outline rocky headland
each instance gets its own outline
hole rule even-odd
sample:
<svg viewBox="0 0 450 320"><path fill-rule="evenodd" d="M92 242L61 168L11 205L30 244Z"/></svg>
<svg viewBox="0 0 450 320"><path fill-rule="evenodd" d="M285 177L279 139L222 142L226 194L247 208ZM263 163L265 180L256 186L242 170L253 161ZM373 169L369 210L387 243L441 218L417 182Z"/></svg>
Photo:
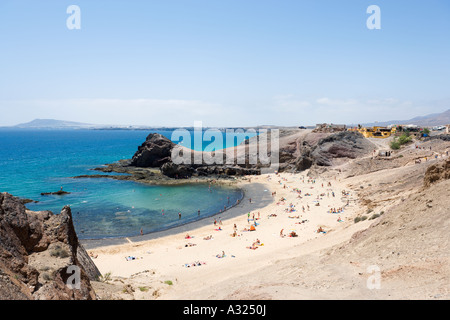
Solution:
<svg viewBox="0 0 450 320"><path fill-rule="evenodd" d="M96 295L91 285L91 281L101 276L97 268L83 247L79 242L73 224L71 209L67 206L63 208L60 214L54 214L49 211L34 212L27 210L21 200L7 193L0 193L0 300L89 300L96 299ZM79 279L71 278L75 273L79 269ZM79 288L67 286L79 283Z"/></svg>
<svg viewBox="0 0 450 320"><path fill-rule="evenodd" d="M123 160L93 169L106 174L81 175L73 178L110 178L120 180L130 180L153 184L170 184L189 183L214 179L225 180L240 176L253 175L260 175L263 169L273 168L279 172L298 172L312 168L328 167L343 161L360 157L370 154L376 146L357 132L346 132L332 133L314 132L310 130L280 129L277 149L277 157L272 159L272 141L270 132L259 135L246 140L236 147L212 152L204 152L194 151L177 145L169 139L158 133L150 133L146 140L138 149L131 159ZM259 155L252 154L253 150L259 150L258 145L262 141L267 142L267 158L276 161L262 163ZM173 160L173 155L179 156L189 160L182 163ZM204 160L215 158L213 163ZM232 161L227 157L233 154Z"/></svg>

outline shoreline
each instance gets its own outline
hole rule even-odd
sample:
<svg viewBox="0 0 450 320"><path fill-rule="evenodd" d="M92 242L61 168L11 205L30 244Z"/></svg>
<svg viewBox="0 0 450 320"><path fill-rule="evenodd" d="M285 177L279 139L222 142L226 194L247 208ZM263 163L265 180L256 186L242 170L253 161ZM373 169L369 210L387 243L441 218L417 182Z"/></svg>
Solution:
<svg viewBox="0 0 450 320"><path fill-rule="evenodd" d="M261 209L265 207L275 200L270 196L265 197L265 192L268 193L269 189L265 184L257 183L251 183L241 180L239 181L233 181L237 189L241 190L242 194L239 204L234 204L224 212L219 212L203 218L166 229L135 236L97 239L79 239L79 241L84 247L87 250L102 249L100 248L133 243L140 243L156 239L193 231L212 224L214 218L220 217L222 221L224 221L238 217L256 208ZM246 202L250 197L252 200L252 205ZM217 179L215 183L222 184Z"/></svg>

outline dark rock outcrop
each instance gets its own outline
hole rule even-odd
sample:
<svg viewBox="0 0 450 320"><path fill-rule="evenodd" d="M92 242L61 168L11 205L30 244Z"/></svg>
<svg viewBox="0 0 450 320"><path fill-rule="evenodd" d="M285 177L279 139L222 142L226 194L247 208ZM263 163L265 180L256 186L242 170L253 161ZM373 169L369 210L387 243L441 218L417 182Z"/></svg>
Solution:
<svg viewBox="0 0 450 320"><path fill-rule="evenodd" d="M158 133L153 133L148 136L146 140L142 145L138 147L138 151L134 155L131 160L130 164L131 166L148 168L146 167L161 167L165 163L169 162L171 158L171 154L172 150L175 145L171 140Z"/></svg>
<svg viewBox="0 0 450 320"><path fill-rule="evenodd" d="M357 132L346 131L331 135L320 140L311 152L311 156L316 164L320 166L332 166L333 159L342 158L354 159L373 150L373 144L365 139L363 135Z"/></svg>
<svg viewBox="0 0 450 320"><path fill-rule="evenodd" d="M89 282L98 277L100 273L79 242L73 225L70 207L64 207L59 215L55 215L49 211L36 212L28 211L18 199L6 193L0 193L0 299L78 299L95 299L96 295ZM79 270L79 281L74 282L72 276L76 273L72 269ZM69 288L68 284L74 284L79 282L80 288Z"/></svg>
<svg viewBox="0 0 450 320"><path fill-rule="evenodd" d="M293 150L292 146L288 145L286 149L280 149L280 168L285 169L282 171L301 171L309 169L312 167L328 167L333 165L336 160L342 160L355 159L371 152L375 147L369 140L365 139L363 135L357 132L345 131L325 136L313 143L306 141L299 142L298 149L298 156L294 156L297 150ZM315 133L311 133L313 136Z"/></svg>
<svg viewBox="0 0 450 320"><path fill-rule="evenodd" d="M450 134L439 134L439 135L428 137L424 139L425 142L435 140L450 141Z"/></svg>
<svg viewBox="0 0 450 320"><path fill-rule="evenodd" d="M131 174L134 180L151 179L151 173L139 171L139 168L159 168L161 173L166 177L178 179L187 178L194 176L198 177L215 175L216 176L228 176L252 174L260 174L260 169L256 166L248 165L248 153L243 165L215 164L206 164L205 162L197 163L194 160L194 154L192 151L190 155L191 164L178 164L172 161L172 151L177 145L167 138L160 134L154 133L149 135L144 143L138 147L138 151L134 155L130 161L119 166L126 169L123 171ZM178 152L191 152L188 148ZM225 161L225 154L221 154L223 163ZM113 166L110 165L106 168L111 168L115 171Z"/></svg>
<svg viewBox="0 0 450 320"><path fill-rule="evenodd" d="M53 192L49 192L41 193L41 195L63 195L70 194L70 192L65 192L67 191L59 190L61 191Z"/></svg>

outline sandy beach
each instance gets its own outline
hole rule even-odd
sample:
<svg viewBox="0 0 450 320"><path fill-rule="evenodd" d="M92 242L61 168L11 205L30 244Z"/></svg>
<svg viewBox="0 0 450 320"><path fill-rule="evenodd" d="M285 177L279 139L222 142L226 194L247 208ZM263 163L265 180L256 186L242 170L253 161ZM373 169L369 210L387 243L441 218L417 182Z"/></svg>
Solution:
<svg viewBox="0 0 450 320"><path fill-rule="evenodd" d="M156 234L128 239L126 243L96 247L99 243L85 243L101 273L109 275L115 279L134 279L143 286L149 279L142 279L142 275L152 274L153 279L158 278L162 282L171 281L174 285L159 286L158 296L163 299L183 299L185 292L193 292L197 288L218 284L230 277L236 277L272 264L279 259L288 258L290 251L294 257L299 254L300 245L311 244L300 248L304 254L326 247L350 237L355 230L353 219L357 212L353 195L338 179L313 179L301 174L280 173L282 174L267 174L240 181L238 185L245 190L245 196L241 204L222 214L194 223ZM205 295L196 294L195 298L206 298L209 293ZM365 224L361 223L356 228L363 228ZM144 290L142 294L143 299L146 294Z"/></svg>

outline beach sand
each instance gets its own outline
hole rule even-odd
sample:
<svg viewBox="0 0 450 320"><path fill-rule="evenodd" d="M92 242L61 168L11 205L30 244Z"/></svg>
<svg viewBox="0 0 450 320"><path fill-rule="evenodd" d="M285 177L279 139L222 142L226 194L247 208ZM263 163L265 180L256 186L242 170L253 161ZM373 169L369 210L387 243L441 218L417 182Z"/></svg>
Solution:
<svg viewBox="0 0 450 320"><path fill-rule="evenodd" d="M248 177L239 181L238 186L244 190L245 196L241 203L224 213L193 223L155 234L121 240L117 243L85 242L85 246L92 255L97 257L93 260L103 275L110 275L112 280L107 283L126 284L130 287L138 287L142 290L133 293L133 298L185 299L198 299L219 298L220 295L213 294L215 288L226 282L275 264L278 260L312 253L349 239L354 232L368 226L364 223L354 224L353 219L360 212L354 201L352 193L343 196L343 191L350 192L337 178L311 180L303 173L282 173ZM101 293L107 284L99 283L95 289ZM334 209L344 208L341 213L330 213ZM256 223L255 231L247 231ZM317 232L320 226L326 233ZM237 236L232 236L234 231L235 224ZM296 233L296 237L291 236L292 231ZM204 240L209 236L213 237L209 240ZM279 236L282 229L284 236Z"/></svg>

